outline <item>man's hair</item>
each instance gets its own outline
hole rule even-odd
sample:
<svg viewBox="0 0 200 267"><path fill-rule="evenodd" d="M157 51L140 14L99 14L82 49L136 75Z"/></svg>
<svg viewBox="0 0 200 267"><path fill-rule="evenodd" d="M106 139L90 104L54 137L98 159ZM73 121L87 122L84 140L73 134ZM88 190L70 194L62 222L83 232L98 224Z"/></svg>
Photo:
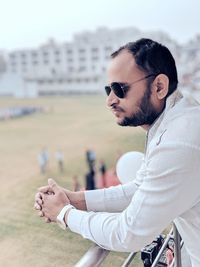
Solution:
<svg viewBox="0 0 200 267"><path fill-rule="evenodd" d="M143 71L148 75L153 74L164 74L168 77L169 81L169 88L167 96L171 94L176 90L178 82L177 71L175 61L171 53L168 48L161 44L157 42L150 39L143 38L134 42L130 42L123 46L118 49L118 50L111 54L111 58L115 58L121 51L126 50L132 54L139 68Z"/></svg>

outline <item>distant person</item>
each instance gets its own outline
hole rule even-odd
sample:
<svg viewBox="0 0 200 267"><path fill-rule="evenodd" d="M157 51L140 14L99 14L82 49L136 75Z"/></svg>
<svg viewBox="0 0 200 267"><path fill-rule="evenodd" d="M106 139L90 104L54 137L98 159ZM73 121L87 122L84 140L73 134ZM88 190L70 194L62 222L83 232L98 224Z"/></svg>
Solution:
<svg viewBox="0 0 200 267"><path fill-rule="evenodd" d="M88 166L88 167L90 171L93 170L94 170L96 158L96 155L94 151L90 149L89 148L86 152L86 159Z"/></svg>
<svg viewBox="0 0 200 267"><path fill-rule="evenodd" d="M47 170L48 160L49 160L49 156L48 152L46 148L43 148L41 152L39 153L38 157L38 161L40 168L40 172L41 174L45 174Z"/></svg>
<svg viewBox="0 0 200 267"><path fill-rule="evenodd" d="M55 157L57 161L59 171L62 173L64 172L64 156L63 152L59 149L58 149L55 154Z"/></svg>
<svg viewBox="0 0 200 267"><path fill-rule="evenodd" d="M101 183L102 183L102 187L105 188L106 186L106 165L104 161L102 160L100 160L100 164L99 168Z"/></svg>
<svg viewBox="0 0 200 267"><path fill-rule="evenodd" d="M95 172L94 170L90 170L85 176L86 186L86 190L94 190L95 188Z"/></svg>
<svg viewBox="0 0 200 267"><path fill-rule="evenodd" d="M76 192L81 190L81 186L78 180L78 179L77 175L74 175L72 179L73 185L73 190L72 191Z"/></svg>

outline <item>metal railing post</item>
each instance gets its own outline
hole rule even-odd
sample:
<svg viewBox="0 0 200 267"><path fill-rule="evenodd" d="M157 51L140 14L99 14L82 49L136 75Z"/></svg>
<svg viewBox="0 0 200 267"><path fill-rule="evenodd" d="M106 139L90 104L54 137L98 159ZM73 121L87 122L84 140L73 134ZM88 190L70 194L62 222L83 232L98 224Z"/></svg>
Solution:
<svg viewBox="0 0 200 267"><path fill-rule="evenodd" d="M173 228L174 240L174 255L175 263L175 267L180 267L182 266L181 261L181 238L179 233L175 225L176 224L173 224Z"/></svg>
<svg viewBox="0 0 200 267"><path fill-rule="evenodd" d="M131 263L135 256L136 256L137 252L134 252L130 253L128 257L126 259L121 267L128 267Z"/></svg>

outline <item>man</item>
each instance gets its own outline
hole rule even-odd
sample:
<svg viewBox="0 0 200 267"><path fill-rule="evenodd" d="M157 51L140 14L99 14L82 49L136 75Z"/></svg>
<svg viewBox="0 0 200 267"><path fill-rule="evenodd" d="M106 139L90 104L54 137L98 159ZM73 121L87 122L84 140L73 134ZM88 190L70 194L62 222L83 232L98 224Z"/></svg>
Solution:
<svg viewBox="0 0 200 267"><path fill-rule="evenodd" d="M174 221L183 239L193 267L200 267L200 166L199 162L200 156L200 105L194 100L185 99L177 90L177 73L174 59L166 47L149 39L141 39L133 43L129 43L112 54L108 72L108 86L106 86L107 104L113 113L118 124L122 126L140 126L147 131L147 136L144 160L140 169L137 173L136 178L133 182L106 189L73 193L58 186L53 180L49 180L49 185L40 189L36 196L35 208L39 210L41 216L45 216L47 222L58 220L65 228L67 226L73 231L95 242L100 246L110 250L121 251L138 251L150 242L168 226L170 222Z"/></svg>
<svg viewBox="0 0 200 267"><path fill-rule="evenodd" d="M55 152L55 157L57 161L58 165L58 168L61 174L62 173L64 172L64 155L61 149L57 149L56 154Z"/></svg>
<svg viewBox="0 0 200 267"><path fill-rule="evenodd" d="M38 157L38 161L40 166L40 170L41 174L45 174L47 170L48 165L49 155L46 147L45 146L39 154Z"/></svg>

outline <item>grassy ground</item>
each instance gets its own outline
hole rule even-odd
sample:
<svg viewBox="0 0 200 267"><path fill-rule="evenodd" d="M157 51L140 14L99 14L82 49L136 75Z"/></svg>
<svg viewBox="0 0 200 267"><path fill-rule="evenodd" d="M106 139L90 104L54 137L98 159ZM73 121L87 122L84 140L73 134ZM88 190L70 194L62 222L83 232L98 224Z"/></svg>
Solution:
<svg viewBox="0 0 200 267"><path fill-rule="evenodd" d="M72 175L77 174L82 184L84 175L86 171L85 156L85 150L90 147L96 151L98 159L103 158L109 167L114 166L119 153L134 150L143 151L144 143L144 134L140 129L124 128L116 125L113 117L105 107L104 98L100 96L79 96L64 98L47 98L28 100L0 99L0 107L4 107L20 105L33 105L45 107L47 112L12 120L0 121L0 181L1 185L0 204L1 208L0 225L0 265L7 267L40 267L73 266L87 250L92 243L69 231L64 232L55 225L47 225L38 217L33 209L34 195L38 186L45 185L48 177L54 177L58 183L72 189ZM43 146L47 147L50 154L50 162L48 172L45 176L40 175L37 159L38 154ZM101 266L119 266L127 255L123 253L112 253ZM63 175L59 174L55 160L54 155L57 148L61 148L64 152L65 158L65 171ZM137 263L130 266L141 266Z"/></svg>

